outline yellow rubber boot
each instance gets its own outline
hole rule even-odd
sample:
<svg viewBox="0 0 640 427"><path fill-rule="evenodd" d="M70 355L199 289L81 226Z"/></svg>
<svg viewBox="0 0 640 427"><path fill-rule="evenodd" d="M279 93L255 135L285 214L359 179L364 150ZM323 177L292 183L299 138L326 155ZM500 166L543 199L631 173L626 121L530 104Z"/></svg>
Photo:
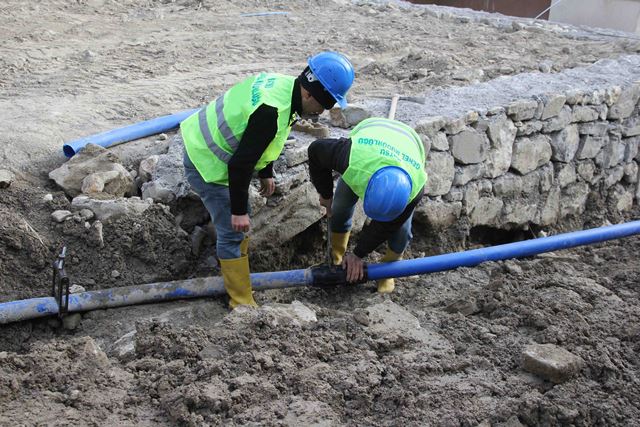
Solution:
<svg viewBox="0 0 640 427"><path fill-rule="evenodd" d="M392 293L395 287L395 283L393 278L385 278L377 281L377 291L380 293ZM381 262L388 262L397 261L402 258L402 254L395 253L388 246Z"/></svg>
<svg viewBox="0 0 640 427"><path fill-rule="evenodd" d="M225 288L230 298L229 306L233 309L240 305L248 305L257 307L252 294L252 288L250 278L249 264L248 257L245 255L239 258L231 259L221 259L220 262Z"/></svg>
<svg viewBox="0 0 640 427"><path fill-rule="evenodd" d="M331 252L333 260L334 265L339 265L342 263L342 259L346 251L347 246L349 241L350 231L343 233L331 232Z"/></svg>
<svg viewBox="0 0 640 427"><path fill-rule="evenodd" d="M249 241L249 237L245 237L241 243L240 244L240 252L241 256L247 256L248 254Z"/></svg>

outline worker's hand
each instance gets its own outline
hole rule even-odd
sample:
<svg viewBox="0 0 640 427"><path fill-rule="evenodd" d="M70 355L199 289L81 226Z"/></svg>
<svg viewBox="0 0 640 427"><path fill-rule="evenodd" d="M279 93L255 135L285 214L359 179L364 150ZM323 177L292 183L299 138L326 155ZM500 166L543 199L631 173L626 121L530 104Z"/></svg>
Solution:
<svg viewBox="0 0 640 427"><path fill-rule="evenodd" d="M330 218L332 214L331 205L332 207L332 198L330 198L326 199L321 196L319 196L319 204L325 208L325 212L327 217Z"/></svg>
<svg viewBox="0 0 640 427"><path fill-rule="evenodd" d="M342 267L347 271L346 278L349 283L356 282L362 280L364 277L364 261L359 257L352 253L348 253L343 256Z"/></svg>
<svg viewBox="0 0 640 427"><path fill-rule="evenodd" d="M275 189L275 183L273 178L261 178L260 180L260 184L261 184L259 192L261 196L265 197L269 197L270 196L274 193Z"/></svg>
<svg viewBox="0 0 640 427"><path fill-rule="evenodd" d="M243 215L231 215L231 224L234 231L241 232L248 232L250 228L250 217L247 214Z"/></svg>

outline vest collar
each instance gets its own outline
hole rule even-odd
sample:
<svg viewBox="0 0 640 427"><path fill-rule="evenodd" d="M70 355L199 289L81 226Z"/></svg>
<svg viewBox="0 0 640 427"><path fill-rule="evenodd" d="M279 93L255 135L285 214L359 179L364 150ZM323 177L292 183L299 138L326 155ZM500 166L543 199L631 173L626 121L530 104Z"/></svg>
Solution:
<svg viewBox="0 0 640 427"><path fill-rule="evenodd" d="M300 84L297 77L294 82L292 93L291 112L291 122L294 123L302 116L302 104Z"/></svg>

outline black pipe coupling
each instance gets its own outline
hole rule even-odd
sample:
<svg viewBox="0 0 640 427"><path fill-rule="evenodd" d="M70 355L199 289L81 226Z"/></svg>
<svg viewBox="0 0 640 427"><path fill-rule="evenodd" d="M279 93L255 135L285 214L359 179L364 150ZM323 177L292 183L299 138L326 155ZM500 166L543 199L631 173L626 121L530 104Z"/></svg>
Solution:
<svg viewBox="0 0 640 427"><path fill-rule="evenodd" d="M313 281L311 286L318 287L330 287L347 284L346 275L346 270L339 265L332 265L322 264L322 265L311 267L311 272ZM352 284L358 284L367 282L368 278L367 265L365 264L363 269L364 273L363 279Z"/></svg>

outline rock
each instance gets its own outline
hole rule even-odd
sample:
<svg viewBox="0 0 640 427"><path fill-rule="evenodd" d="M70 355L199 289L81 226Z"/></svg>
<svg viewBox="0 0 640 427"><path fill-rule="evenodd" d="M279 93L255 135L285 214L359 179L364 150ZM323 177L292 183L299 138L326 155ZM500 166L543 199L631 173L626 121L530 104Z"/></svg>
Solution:
<svg viewBox="0 0 640 427"><path fill-rule="evenodd" d="M329 135L329 128L325 125L318 122L314 122L306 119L301 119L292 126L292 130L306 133L311 135L317 138L327 138Z"/></svg>
<svg viewBox="0 0 640 427"><path fill-rule="evenodd" d="M0 169L0 189L8 188L13 182L15 179L15 175L11 171L4 169Z"/></svg>
<svg viewBox="0 0 640 427"><path fill-rule="evenodd" d="M138 170L138 175L140 179L140 182L145 183L152 179L157 167L159 159L159 155L153 155L141 161Z"/></svg>
<svg viewBox="0 0 640 427"><path fill-rule="evenodd" d="M53 195L49 193L45 195L44 195L42 199L45 202L49 202L53 201Z"/></svg>
<svg viewBox="0 0 640 427"><path fill-rule="evenodd" d="M512 158L513 146L516 136L516 128L512 121L508 119L505 115L499 115L489 121L487 128L487 133L490 143L490 147L487 154L485 163L486 167L485 171L488 178L495 178L502 175L507 172L511 164Z"/></svg>
<svg viewBox="0 0 640 427"><path fill-rule="evenodd" d="M470 210L470 221L472 225L491 225L495 223L502 210L504 203L501 199L493 197L482 197L472 206L468 206L466 210Z"/></svg>
<svg viewBox="0 0 640 427"><path fill-rule="evenodd" d="M78 313L73 313L67 315L62 318L62 325L64 329L69 330L73 330L77 328L80 324L81 322L81 315Z"/></svg>
<svg viewBox="0 0 640 427"><path fill-rule="evenodd" d="M563 162L569 162L574 159L579 147L580 140L577 125L572 125L559 132L552 134L550 142L552 150L552 160Z"/></svg>
<svg viewBox="0 0 640 427"><path fill-rule="evenodd" d="M305 162L308 160L308 146L292 146L288 147L285 147L284 154L287 166L290 168Z"/></svg>
<svg viewBox="0 0 640 427"><path fill-rule="evenodd" d="M468 316L475 313L479 312L479 309L475 299L473 297L468 299L459 299L446 306L444 310L449 313L459 313Z"/></svg>
<svg viewBox="0 0 640 427"><path fill-rule="evenodd" d="M536 137L528 138L518 138L514 144L511 165L511 167L523 175L532 171L546 163L551 159L552 153L552 149L547 136L543 135L537 135Z"/></svg>
<svg viewBox="0 0 640 427"><path fill-rule="evenodd" d="M202 242L207 236L207 231L201 227L195 226L193 231L191 235L191 241L192 251L195 256L198 256L200 253L200 249Z"/></svg>
<svg viewBox="0 0 640 427"><path fill-rule="evenodd" d="M431 151L428 156L426 164L426 169L428 177L426 188L426 194L433 196L443 195L449 192L455 175L454 162L453 156L448 152L443 152Z"/></svg>
<svg viewBox="0 0 640 427"><path fill-rule="evenodd" d="M430 200L427 202L424 201L419 204L415 211L415 217L417 222L429 225L435 229L444 229L456 223L460 217L462 209L462 204L460 201L456 202L447 203L440 201L434 201Z"/></svg>
<svg viewBox="0 0 640 427"><path fill-rule="evenodd" d="M69 291L70 294L82 293L86 291L84 287L76 284L70 286Z"/></svg>
<svg viewBox="0 0 640 427"><path fill-rule="evenodd" d="M629 87L623 88L617 100L609 107L607 118L611 120L620 119L624 119L630 116L640 97L640 84L637 83Z"/></svg>
<svg viewBox="0 0 640 427"><path fill-rule="evenodd" d="M138 197L112 199L104 200L100 200L89 198L88 196L82 195L74 198L71 204L75 209L80 210L87 209L92 211L97 219L103 221L113 217L114 218L126 215L139 215L147 209L154 203L150 200L142 200Z"/></svg>
<svg viewBox="0 0 640 427"><path fill-rule="evenodd" d="M60 223L64 222L67 218L69 218L73 215L71 211L65 210L57 210L53 212L52 211L51 217L55 222Z"/></svg>
<svg viewBox="0 0 640 427"><path fill-rule="evenodd" d="M538 101L534 100L521 100L512 103L507 106L506 109L507 114L515 121L521 121L528 120L534 118L538 109Z"/></svg>
<svg viewBox="0 0 640 427"><path fill-rule="evenodd" d="M336 127L347 128L353 127L362 121L372 116L372 113L362 106L355 104L349 104L344 110L336 107L329 110L331 124Z"/></svg>
<svg viewBox="0 0 640 427"><path fill-rule="evenodd" d="M103 191L111 195L118 197L122 197L130 190L133 180L116 155L110 151L100 146L93 144L88 144L83 150L60 167L54 170L49 173L49 178L53 180L69 195L73 197L81 194L84 180L88 175L97 174L92 180L98 181L98 176L104 183Z"/></svg>
<svg viewBox="0 0 640 427"><path fill-rule="evenodd" d="M564 105L566 101L566 96L561 94L556 94L554 95L549 95L543 96L543 103L544 105L541 117L539 119L544 120L557 116L561 112Z"/></svg>
<svg viewBox="0 0 640 427"><path fill-rule="evenodd" d="M538 70L543 73L549 73L552 71L553 63L550 61L544 61L538 64Z"/></svg>
<svg viewBox="0 0 640 427"><path fill-rule="evenodd" d="M474 164L482 162L485 159L487 150L489 145L488 140L485 136L472 129L467 129L455 135L451 136L451 152L457 162L464 164Z"/></svg>
<svg viewBox="0 0 640 427"><path fill-rule="evenodd" d="M544 379L558 384L566 381L578 373L584 364L584 361L579 357L562 348L552 344L535 344L526 347L522 354L522 359L523 369Z"/></svg>
<svg viewBox="0 0 640 427"><path fill-rule="evenodd" d="M103 225L101 221L95 221L91 226L90 230L92 234L94 240L96 244L100 247L104 247L103 229Z"/></svg>
<svg viewBox="0 0 640 427"><path fill-rule="evenodd" d="M81 209L79 213L80 218L85 221L88 221L94 218L95 215L94 212L88 209Z"/></svg>

